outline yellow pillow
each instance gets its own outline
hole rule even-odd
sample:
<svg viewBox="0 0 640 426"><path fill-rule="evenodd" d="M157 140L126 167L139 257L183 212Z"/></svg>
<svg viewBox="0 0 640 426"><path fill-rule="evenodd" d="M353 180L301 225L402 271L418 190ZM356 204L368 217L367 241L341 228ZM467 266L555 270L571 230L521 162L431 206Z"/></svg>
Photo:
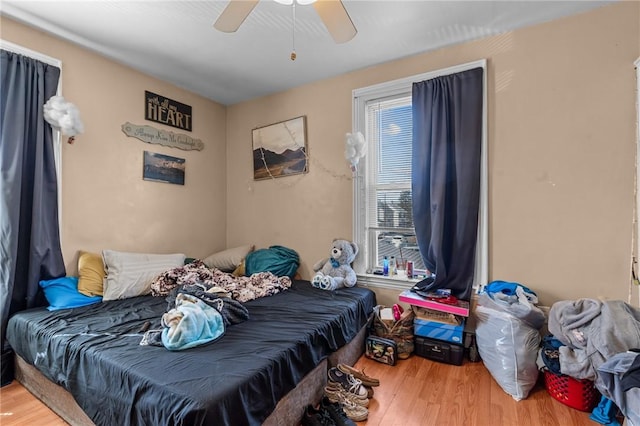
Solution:
<svg viewBox="0 0 640 426"><path fill-rule="evenodd" d="M103 296L103 280L105 276L104 266L102 256L99 254L81 251L79 255L78 264L78 272L79 276L78 285L78 291L87 296Z"/></svg>
<svg viewBox="0 0 640 426"><path fill-rule="evenodd" d="M245 276L246 271L245 260L243 258L241 262L232 273L232 275L239 277L240 276Z"/></svg>

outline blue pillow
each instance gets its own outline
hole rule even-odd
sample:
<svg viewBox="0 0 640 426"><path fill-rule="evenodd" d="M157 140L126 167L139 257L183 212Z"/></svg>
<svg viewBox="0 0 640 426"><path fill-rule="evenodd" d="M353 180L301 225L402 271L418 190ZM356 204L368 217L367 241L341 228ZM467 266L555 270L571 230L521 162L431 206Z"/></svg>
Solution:
<svg viewBox="0 0 640 426"><path fill-rule="evenodd" d="M47 309L51 311L55 310L66 309L84 306L103 301L101 296L96 296L90 297L78 292L78 277L62 277L57 279L39 281L39 285L43 290L46 298L50 305Z"/></svg>

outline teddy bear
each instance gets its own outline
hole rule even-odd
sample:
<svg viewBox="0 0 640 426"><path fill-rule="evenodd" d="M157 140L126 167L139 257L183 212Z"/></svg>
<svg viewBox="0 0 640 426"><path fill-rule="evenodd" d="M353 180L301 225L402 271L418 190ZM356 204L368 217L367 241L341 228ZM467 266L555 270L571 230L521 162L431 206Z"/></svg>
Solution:
<svg viewBox="0 0 640 426"><path fill-rule="evenodd" d="M356 243L341 239L335 239L332 244L331 253L328 259L323 259L314 264L313 269L316 273L311 282L312 286L324 290L333 290L344 287L352 287L356 284L357 278L355 271L352 269L351 264L355 258L358 252L358 247Z"/></svg>

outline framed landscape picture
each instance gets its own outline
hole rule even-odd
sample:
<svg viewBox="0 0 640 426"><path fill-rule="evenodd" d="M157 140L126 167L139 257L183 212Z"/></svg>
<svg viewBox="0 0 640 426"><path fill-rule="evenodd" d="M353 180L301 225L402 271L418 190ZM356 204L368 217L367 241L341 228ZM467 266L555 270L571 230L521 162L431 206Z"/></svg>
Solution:
<svg viewBox="0 0 640 426"><path fill-rule="evenodd" d="M152 152L144 151L143 178L145 180L175 184L184 185L185 175L185 159L170 156Z"/></svg>
<svg viewBox="0 0 640 426"><path fill-rule="evenodd" d="M259 180L299 174L308 172L306 125L306 116L295 118L258 128L252 130L254 180Z"/></svg>

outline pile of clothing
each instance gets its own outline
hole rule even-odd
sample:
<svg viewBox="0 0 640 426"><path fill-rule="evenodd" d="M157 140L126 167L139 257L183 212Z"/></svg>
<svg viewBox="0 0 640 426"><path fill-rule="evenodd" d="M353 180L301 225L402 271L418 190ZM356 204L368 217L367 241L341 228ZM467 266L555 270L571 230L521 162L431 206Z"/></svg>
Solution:
<svg viewBox="0 0 640 426"><path fill-rule="evenodd" d="M632 425L640 426L640 360L636 351L640 346L640 310L622 301L610 300L580 299L556 302L549 311L548 328L551 334L543 339L538 362L539 366L546 368L555 373L567 375L576 379L591 379L600 393L615 404Z"/></svg>
<svg viewBox="0 0 640 426"><path fill-rule="evenodd" d="M243 304L229 297L231 295L220 287L211 286L201 283L178 286L173 289L167 297L167 310L160 319L162 328L146 331L140 344L145 345L163 346L172 351L182 350L212 342L223 336L226 328L231 325L246 321L249 317L249 312Z"/></svg>
<svg viewBox="0 0 640 426"><path fill-rule="evenodd" d="M182 350L212 342L223 336L227 327L249 319L249 314L243 303L262 297L270 296L291 288L291 279L287 276L280 277L270 272L261 272L246 276L235 276L215 268L209 268L199 259L189 264L166 271L156 278L151 286L153 296L166 296L168 304L166 312L162 315L160 328L145 331L141 345L163 346L172 351Z"/></svg>

